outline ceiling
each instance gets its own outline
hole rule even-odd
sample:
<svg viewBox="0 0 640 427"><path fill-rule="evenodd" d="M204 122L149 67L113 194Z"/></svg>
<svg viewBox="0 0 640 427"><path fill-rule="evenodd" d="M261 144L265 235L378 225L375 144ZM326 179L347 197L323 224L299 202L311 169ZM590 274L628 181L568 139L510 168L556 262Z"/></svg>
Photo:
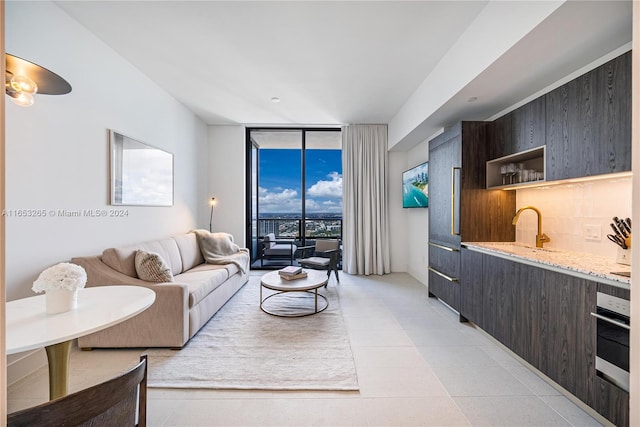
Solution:
<svg viewBox="0 0 640 427"><path fill-rule="evenodd" d="M347 123L389 123L452 46L487 5L486 1L55 1L64 10L208 124L291 125L338 125ZM480 80L470 83L470 89L483 93L482 103L467 105L468 95L463 91L434 114L441 123L467 110L483 119L631 40L631 17L626 22L625 10L631 11L630 2L587 2L588 3L629 4L628 9L608 6L590 13L599 19L594 28L593 17L586 19L598 46L586 47L577 37L562 37L562 31L574 31L582 17L573 8L547 24L552 37L533 37L495 63L493 82ZM504 79L503 74L512 69L522 74L517 79L509 78L510 88L487 93L486 88ZM546 54L551 59L540 64L534 75L522 67L522 56L531 51L530 62ZM562 41L569 38L578 50L590 50L589 55L572 55L571 45ZM554 50L557 43L562 49Z"/></svg>
<svg viewBox="0 0 640 427"><path fill-rule="evenodd" d="M209 124L304 124L387 123L487 2L348 2L260 1L256 2L184 1L57 1L60 7ZM272 97L281 98L279 103L270 102Z"/></svg>

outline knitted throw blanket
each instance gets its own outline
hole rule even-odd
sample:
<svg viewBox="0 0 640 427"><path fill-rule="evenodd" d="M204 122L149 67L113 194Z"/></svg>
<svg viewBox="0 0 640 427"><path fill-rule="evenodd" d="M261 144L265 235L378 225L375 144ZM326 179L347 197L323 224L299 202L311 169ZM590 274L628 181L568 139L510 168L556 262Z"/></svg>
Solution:
<svg viewBox="0 0 640 427"><path fill-rule="evenodd" d="M249 267L250 257L248 248L241 248L233 242L233 238L231 234L221 232L211 233L206 230L195 230L200 249L206 262L210 264L220 265L233 263L239 268L242 273L246 273Z"/></svg>

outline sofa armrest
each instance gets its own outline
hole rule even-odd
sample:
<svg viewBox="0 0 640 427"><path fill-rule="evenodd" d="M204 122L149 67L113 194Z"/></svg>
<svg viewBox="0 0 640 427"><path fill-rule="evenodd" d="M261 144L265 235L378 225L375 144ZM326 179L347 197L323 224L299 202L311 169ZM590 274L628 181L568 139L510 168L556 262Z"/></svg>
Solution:
<svg viewBox="0 0 640 427"><path fill-rule="evenodd" d="M110 285L155 285L155 283L149 282L123 274L104 263L99 256L90 256L86 257L80 257L72 258L71 262L84 268L87 274L87 287Z"/></svg>
<svg viewBox="0 0 640 427"><path fill-rule="evenodd" d="M146 310L134 317L104 330L82 337L78 338L78 344L80 348L104 347L181 347L189 340L189 290L187 284L177 283L153 283L130 277L112 269L101 261L99 257L72 258L72 262L82 266L87 272L88 277L87 286L133 285L146 287L156 292L156 298L153 304Z"/></svg>

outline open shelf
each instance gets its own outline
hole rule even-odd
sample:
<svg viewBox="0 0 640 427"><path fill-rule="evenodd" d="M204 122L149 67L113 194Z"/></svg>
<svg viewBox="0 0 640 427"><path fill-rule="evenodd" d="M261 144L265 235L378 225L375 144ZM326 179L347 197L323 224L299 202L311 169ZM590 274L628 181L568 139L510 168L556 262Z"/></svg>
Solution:
<svg viewBox="0 0 640 427"><path fill-rule="evenodd" d="M486 162L486 189L512 189L537 185L545 182L546 173L545 166L545 154L546 146L542 146L533 149L491 160ZM501 173L501 167L509 164L512 163L517 166L520 162L524 165L524 169L531 170L542 173L542 179L530 179L526 181L517 182L517 174L513 176L505 176L507 182L503 182L503 176Z"/></svg>

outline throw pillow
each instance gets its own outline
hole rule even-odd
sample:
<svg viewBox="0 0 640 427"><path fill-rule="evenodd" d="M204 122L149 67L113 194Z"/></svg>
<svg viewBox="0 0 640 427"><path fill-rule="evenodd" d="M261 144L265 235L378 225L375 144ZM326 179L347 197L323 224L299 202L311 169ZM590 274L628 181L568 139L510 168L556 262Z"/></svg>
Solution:
<svg viewBox="0 0 640 427"><path fill-rule="evenodd" d="M138 277L142 280L153 282L172 282L174 278L170 268L158 253L148 252L141 250L137 250L135 256L135 267Z"/></svg>

